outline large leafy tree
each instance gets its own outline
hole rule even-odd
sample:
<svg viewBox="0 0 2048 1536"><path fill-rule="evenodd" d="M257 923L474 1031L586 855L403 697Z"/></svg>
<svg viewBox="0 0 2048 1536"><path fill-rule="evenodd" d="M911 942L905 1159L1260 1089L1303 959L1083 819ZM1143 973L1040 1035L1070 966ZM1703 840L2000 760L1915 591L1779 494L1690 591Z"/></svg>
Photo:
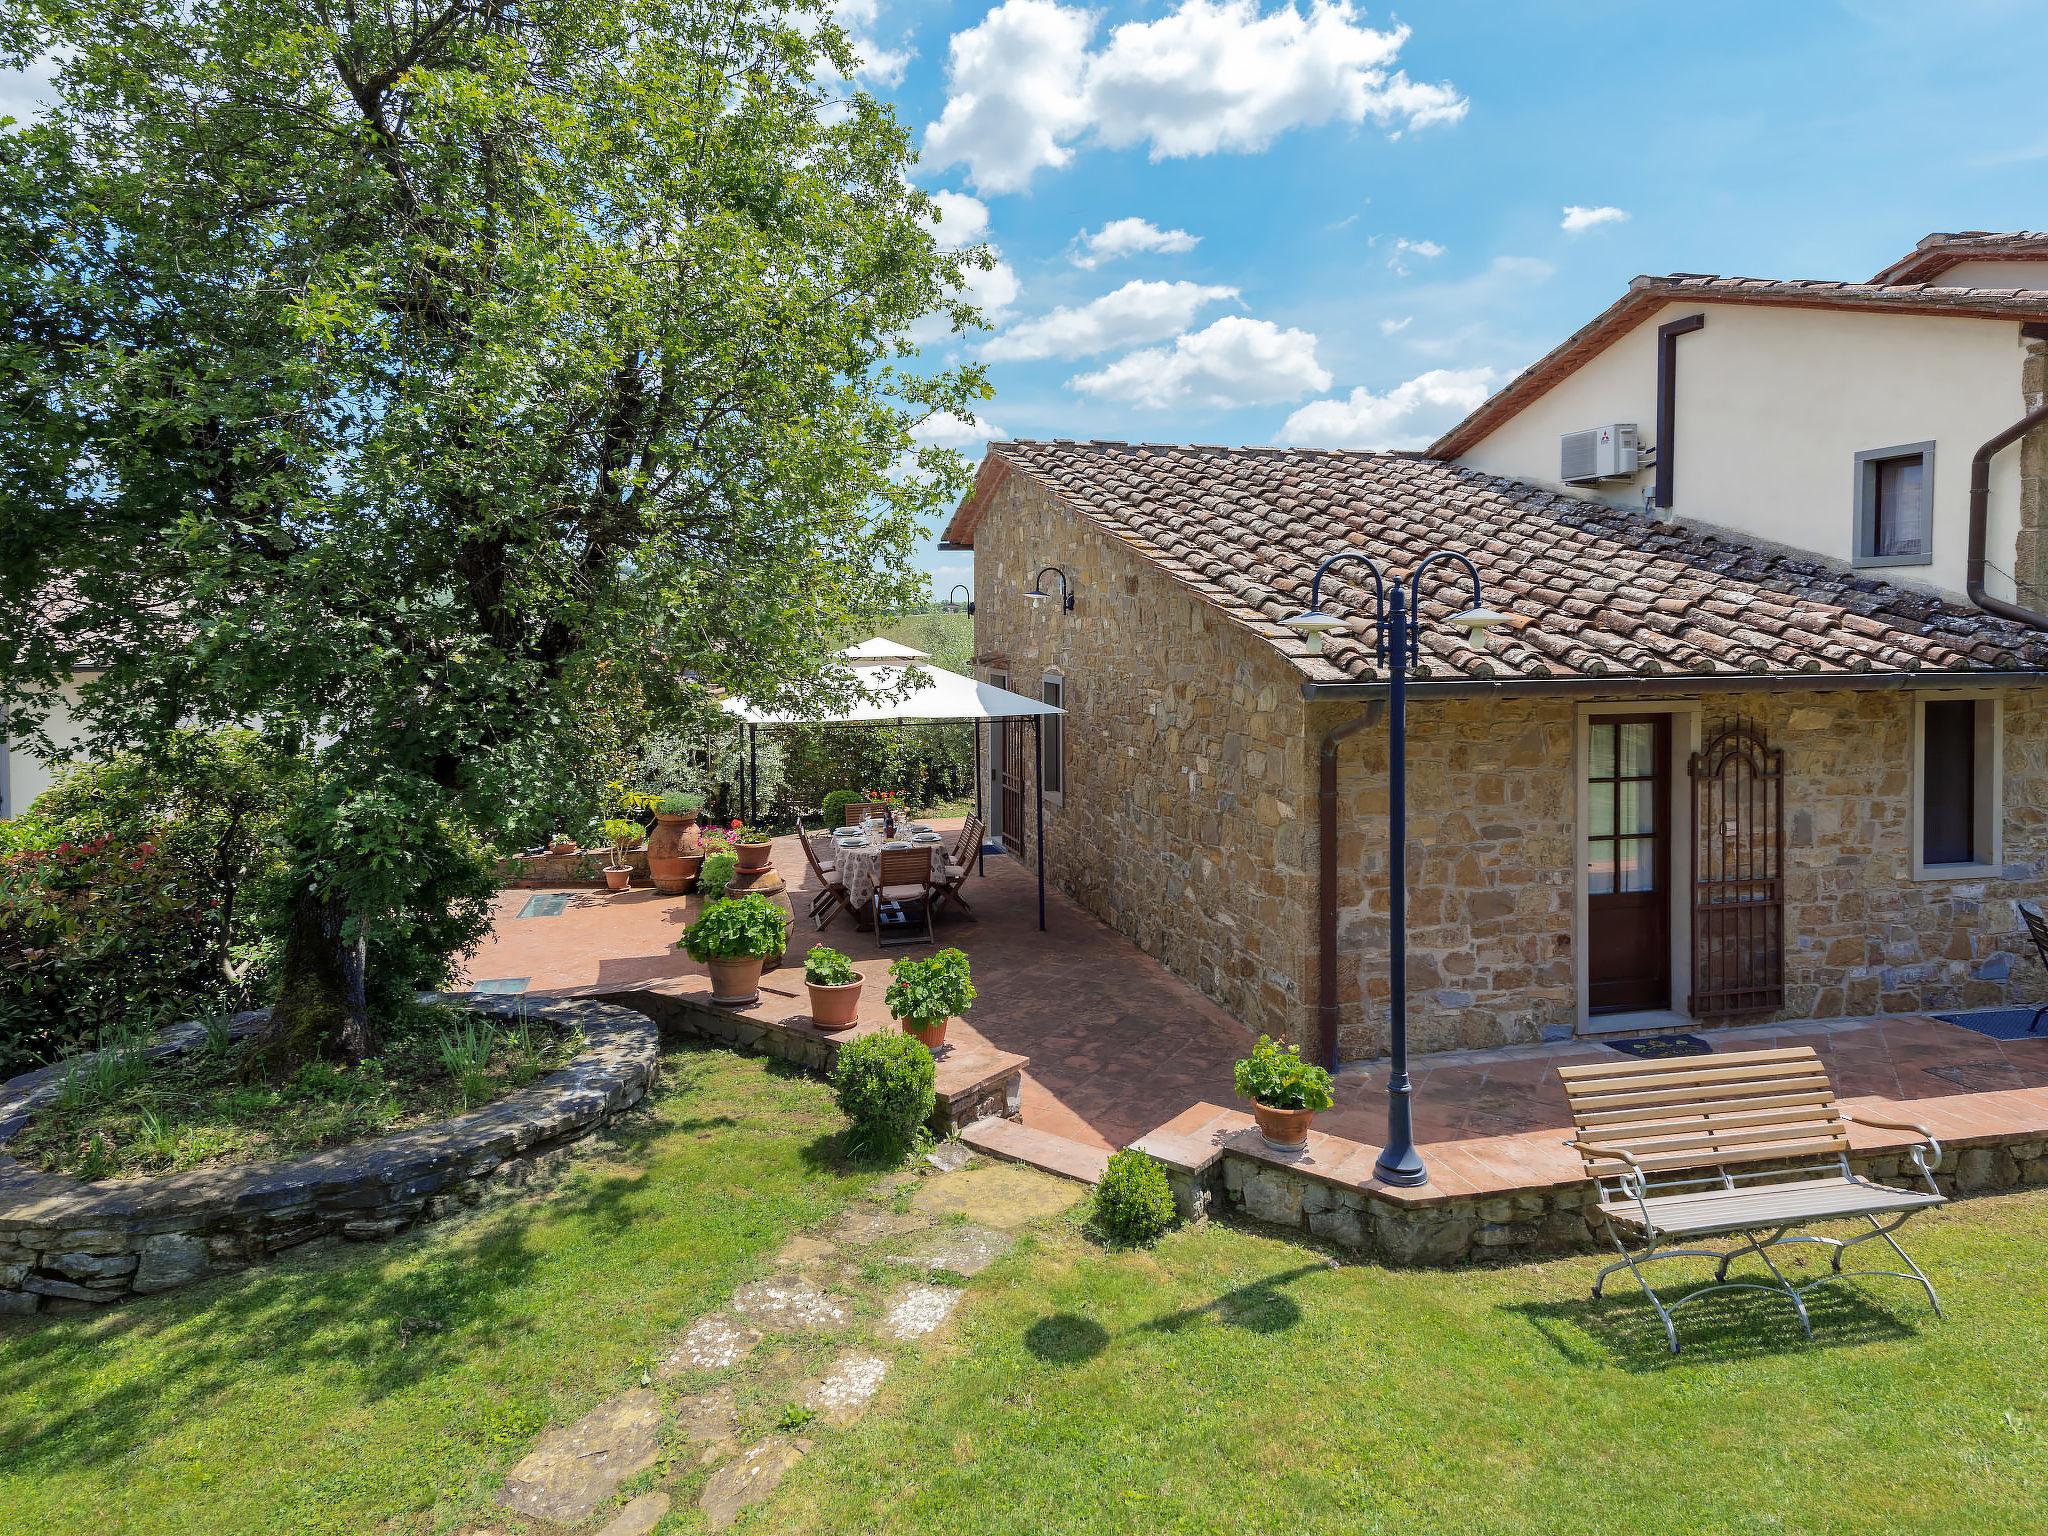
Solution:
<svg viewBox="0 0 2048 1536"><path fill-rule="evenodd" d="M412 922L448 881L433 859L450 822L491 827L585 749L608 697L681 710L706 685L764 697L829 687L819 661L852 617L901 605L916 589L906 554L916 526L959 490L959 461L912 445L909 429L927 412L970 410L986 389L975 369L919 370L902 336L934 309L963 324L962 266L988 258L938 247L929 200L907 185L908 139L887 108L844 84L856 68L844 38L819 11L738 0L17 0L0 10L0 61L61 58L58 104L0 138L0 703L14 732L34 730L42 691L87 670L86 715L104 744L146 747L178 724L253 723L313 760L312 788L291 817L292 913L268 1062L373 1046L360 966L367 936Z"/></svg>

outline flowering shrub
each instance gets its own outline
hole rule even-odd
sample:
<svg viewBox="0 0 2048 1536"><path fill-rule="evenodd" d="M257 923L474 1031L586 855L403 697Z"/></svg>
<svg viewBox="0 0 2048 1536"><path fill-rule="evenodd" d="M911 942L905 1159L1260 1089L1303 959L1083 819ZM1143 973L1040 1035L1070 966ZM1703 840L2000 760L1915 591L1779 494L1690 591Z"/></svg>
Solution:
<svg viewBox="0 0 2048 1536"><path fill-rule="evenodd" d="M0 1077L13 1075L65 1054L97 1046L103 1033L146 1030L170 1021L216 991L220 975L213 943L214 911L220 900L150 841L129 842L105 833L79 842L61 836L49 846L0 855Z"/></svg>

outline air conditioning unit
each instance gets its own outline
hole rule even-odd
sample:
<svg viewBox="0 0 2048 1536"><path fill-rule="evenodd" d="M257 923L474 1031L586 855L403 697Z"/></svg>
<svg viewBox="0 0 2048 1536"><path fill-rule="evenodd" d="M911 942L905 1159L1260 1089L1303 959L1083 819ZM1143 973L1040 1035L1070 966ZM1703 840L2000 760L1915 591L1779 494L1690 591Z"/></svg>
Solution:
<svg viewBox="0 0 2048 1536"><path fill-rule="evenodd" d="M1638 428L1634 423L1617 423L1562 435L1561 439L1560 480L1569 484L1633 477L1639 470Z"/></svg>

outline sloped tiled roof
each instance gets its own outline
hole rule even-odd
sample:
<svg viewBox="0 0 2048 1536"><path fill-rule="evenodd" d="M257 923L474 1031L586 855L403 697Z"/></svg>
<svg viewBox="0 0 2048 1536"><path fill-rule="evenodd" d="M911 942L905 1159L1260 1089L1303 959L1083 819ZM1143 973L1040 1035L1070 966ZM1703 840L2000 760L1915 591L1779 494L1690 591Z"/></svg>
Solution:
<svg viewBox="0 0 2048 1536"><path fill-rule="evenodd" d="M1004 477L1019 472L1288 656L1309 681L1379 681L1371 653L1372 591L1361 565L1340 566L1324 584L1323 607L1354 622L1326 636L1322 656L1309 656L1300 636L1276 621L1306 607L1312 573L1325 556L1354 549L1402 575L1438 547L1463 552L1480 570L1488 603L1513 615L1482 653L1440 619L1466 605L1461 575L1451 568L1425 593L1422 677L1440 680L1788 675L1803 687L1854 674L2048 669L2048 634L1814 560L1411 455L1347 451L1239 449L1054 441L991 444L976 485L945 531L947 543L971 548L976 526Z"/></svg>
<svg viewBox="0 0 2048 1536"><path fill-rule="evenodd" d="M2048 232L2022 231L2009 232L1963 231L1931 234L1922 239L1911 253L1881 270L1869 280L1873 285L1925 284L1957 264L1976 259L2015 259L2048 261Z"/></svg>
<svg viewBox="0 0 2048 1536"><path fill-rule="evenodd" d="M1664 305L1684 302L1731 303L2017 321L2048 321L2048 289L1955 288L1678 274L1636 277L1623 297L1496 392L1428 449L1430 457L1453 458L1462 454Z"/></svg>

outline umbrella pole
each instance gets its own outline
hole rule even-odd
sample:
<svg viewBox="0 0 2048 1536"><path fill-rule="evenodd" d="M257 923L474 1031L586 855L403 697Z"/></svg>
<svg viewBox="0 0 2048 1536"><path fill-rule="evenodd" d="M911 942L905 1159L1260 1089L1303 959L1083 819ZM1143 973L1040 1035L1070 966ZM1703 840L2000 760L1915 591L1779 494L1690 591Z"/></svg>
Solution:
<svg viewBox="0 0 2048 1536"><path fill-rule="evenodd" d="M974 795L976 815L986 827L984 795L981 726L979 721L970 721L973 744L974 768ZM986 839L985 835L979 839L974 853L978 873L985 879L985 845Z"/></svg>
<svg viewBox="0 0 2048 1536"><path fill-rule="evenodd" d="M1039 928L1043 932L1046 927L1045 870L1042 770L1042 716L1032 715L1034 746L1035 848L1038 886Z"/></svg>

